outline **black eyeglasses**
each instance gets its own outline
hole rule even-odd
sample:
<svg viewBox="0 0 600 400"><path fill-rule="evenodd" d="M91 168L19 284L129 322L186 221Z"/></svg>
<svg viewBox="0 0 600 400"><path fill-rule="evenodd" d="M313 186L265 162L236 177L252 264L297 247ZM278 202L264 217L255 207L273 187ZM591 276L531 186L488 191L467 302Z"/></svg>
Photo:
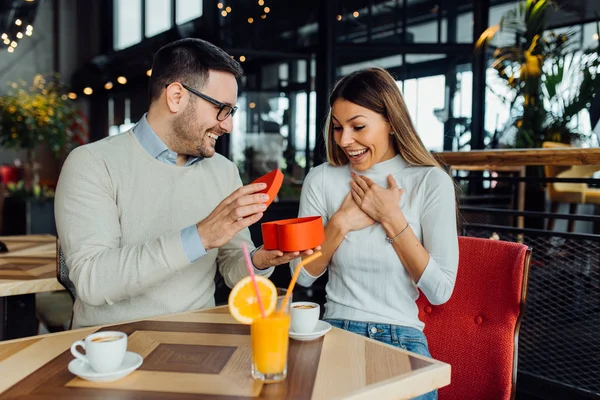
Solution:
<svg viewBox="0 0 600 400"><path fill-rule="evenodd" d="M217 121L222 121L226 120L229 116L233 117L237 111L238 107L223 103L192 88L182 83L180 84L187 90L199 97L219 107L219 110L217 116ZM168 83L165 88L169 86Z"/></svg>

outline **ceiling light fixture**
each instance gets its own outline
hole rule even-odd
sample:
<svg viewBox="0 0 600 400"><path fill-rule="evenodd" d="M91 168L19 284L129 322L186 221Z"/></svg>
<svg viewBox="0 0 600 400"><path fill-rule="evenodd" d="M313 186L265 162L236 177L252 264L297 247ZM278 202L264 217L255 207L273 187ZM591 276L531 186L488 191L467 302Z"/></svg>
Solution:
<svg viewBox="0 0 600 400"><path fill-rule="evenodd" d="M92 88L90 87L86 87L85 89L84 87L83 93L87 95L91 95L93 92Z"/></svg>
<svg viewBox="0 0 600 400"><path fill-rule="evenodd" d="M119 76L117 79L117 82L123 85L127 83L127 79L123 76Z"/></svg>

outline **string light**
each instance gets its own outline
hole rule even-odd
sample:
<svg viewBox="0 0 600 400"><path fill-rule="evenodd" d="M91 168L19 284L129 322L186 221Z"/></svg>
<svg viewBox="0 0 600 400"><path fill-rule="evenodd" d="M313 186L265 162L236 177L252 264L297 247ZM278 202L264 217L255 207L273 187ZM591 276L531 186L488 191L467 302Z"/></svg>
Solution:
<svg viewBox="0 0 600 400"><path fill-rule="evenodd" d="M263 6L264 4L264 0L259 0L258 3L259 6Z"/></svg>
<svg viewBox="0 0 600 400"><path fill-rule="evenodd" d="M16 18L15 23L17 26L21 26L22 25L22 21L19 19L17 19Z"/></svg>
<svg viewBox="0 0 600 400"><path fill-rule="evenodd" d="M9 36L5 33L3 33L1 37L3 40L6 40L8 37Z"/></svg>
<svg viewBox="0 0 600 400"><path fill-rule="evenodd" d="M22 32L18 32L16 35L17 38L21 39L23 38L23 34Z"/></svg>
<svg viewBox="0 0 600 400"><path fill-rule="evenodd" d="M117 82L123 85L127 83L127 79L123 76L119 76L117 79Z"/></svg>
<svg viewBox="0 0 600 400"><path fill-rule="evenodd" d="M71 92L68 94L68 98L72 100L75 100L77 98L77 94L73 92Z"/></svg>
<svg viewBox="0 0 600 400"><path fill-rule="evenodd" d="M10 41L7 37L5 40L4 38L4 44L6 45L10 45Z"/></svg>
<svg viewBox="0 0 600 400"><path fill-rule="evenodd" d="M270 8L269 7L265 7L264 10L265 13L269 13L270 12Z"/></svg>
<svg viewBox="0 0 600 400"><path fill-rule="evenodd" d="M222 9L224 5L222 4L224 3L218 3L217 6L218 9Z"/></svg>
<svg viewBox="0 0 600 400"><path fill-rule="evenodd" d="M225 17L226 17L228 13L226 12L228 11L223 10L221 13L222 16Z"/></svg>
<svg viewBox="0 0 600 400"><path fill-rule="evenodd" d="M32 35L32 31L28 30L28 32L27 30L25 34L28 36L31 36Z"/></svg>
<svg viewBox="0 0 600 400"><path fill-rule="evenodd" d="M90 87L86 87L85 89L84 87L83 93L87 95L91 95L93 92L92 88Z"/></svg>
<svg viewBox="0 0 600 400"><path fill-rule="evenodd" d="M146 75L150 77L152 74L152 69L148 69L146 72Z"/></svg>
<svg viewBox="0 0 600 400"><path fill-rule="evenodd" d="M342 15L337 15L336 19L338 20L336 21L341 21L342 19Z"/></svg>
<svg viewBox="0 0 600 400"><path fill-rule="evenodd" d="M251 16L249 19L248 17L248 23L251 24L255 21L254 20Z"/></svg>
<svg viewBox="0 0 600 400"><path fill-rule="evenodd" d="M12 41L10 45L11 47L16 48L18 44L16 41Z"/></svg>
<svg viewBox="0 0 600 400"><path fill-rule="evenodd" d="M14 52L14 48L12 47L8 47L7 51L11 53Z"/></svg>
<svg viewBox="0 0 600 400"><path fill-rule="evenodd" d="M240 59L240 62L245 62L246 58L243 54L239 59Z"/></svg>
<svg viewBox="0 0 600 400"><path fill-rule="evenodd" d="M231 7L227 6L225 10L228 12L226 13L231 13L232 10Z"/></svg>
<svg viewBox="0 0 600 400"><path fill-rule="evenodd" d="M354 11L353 14L354 17L356 18L360 15L358 11Z"/></svg>
<svg viewBox="0 0 600 400"><path fill-rule="evenodd" d="M256 106L257 105L253 102L250 102L249 104L249 108L254 109Z"/></svg>
<svg viewBox="0 0 600 400"><path fill-rule="evenodd" d="M262 19L266 19L267 16L264 14L262 15L261 16Z"/></svg>
<svg viewBox="0 0 600 400"><path fill-rule="evenodd" d="M109 81L105 83L104 88L107 90L109 90L113 88L113 83Z"/></svg>

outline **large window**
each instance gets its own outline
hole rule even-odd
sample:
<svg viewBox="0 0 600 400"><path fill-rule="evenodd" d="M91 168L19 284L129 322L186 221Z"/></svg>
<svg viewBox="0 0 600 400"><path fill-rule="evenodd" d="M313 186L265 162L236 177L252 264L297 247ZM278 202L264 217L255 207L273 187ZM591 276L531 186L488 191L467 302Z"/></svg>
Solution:
<svg viewBox="0 0 600 400"><path fill-rule="evenodd" d="M203 0L177 0L176 7L176 23L179 25L202 16L203 10Z"/></svg>
<svg viewBox="0 0 600 400"><path fill-rule="evenodd" d="M445 103L445 77L441 75L413 79L409 79L397 84L402 92L405 102L414 125L417 132L427 149L431 151L443 151L444 125L435 115L435 109L444 109Z"/></svg>
<svg viewBox="0 0 600 400"><path fill-rule="evenodd" d="M167 30L171 28L171 0L146 0L146 6L145 15L146 19L145 32L145 37L151 37Z"/></svg>
<svg viewBox="0 0 600 400"><path fill-rule="evenodd" d="M175 19L177 24L183 24L202 16L203 12L203 0L176 0L175 6L175 10L172 9L172 0L114 0L114 50L121 50L141 42L144 37L152 37L170 29L172 26L173 14L175 11ZM145 31L142 32L142 22L145 22ZM142 10L145 3L145 15L142 15Z"/></svg>
<svg viewBox="0 0 600 400"><path fill-rule="evenodd" d="M114 0L115 25L114 40L114 46L116 50L118 50L126 48L140 42L142 38L141 25L142 27L142 5L141 0Z"/></svg>

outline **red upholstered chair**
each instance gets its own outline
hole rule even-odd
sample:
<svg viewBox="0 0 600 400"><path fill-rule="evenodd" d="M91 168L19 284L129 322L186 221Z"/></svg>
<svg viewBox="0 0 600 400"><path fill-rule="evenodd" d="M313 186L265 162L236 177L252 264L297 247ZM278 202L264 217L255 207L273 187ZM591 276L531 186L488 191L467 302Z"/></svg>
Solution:
<svg viewBox="0 0 600 400"><path fill-rule="evenodd" d="M425 323L425 332L432 356L451 365L451 384L439 390L439 400L489 400L514 398L516 390L517 356L517 345L519 329L524 312L528 276L531 253L527 246L517 243L486 239L459 237L459 265L454 291L449 301L442 305L431 305L422 293L417 301L420 319Z"/></svg>

